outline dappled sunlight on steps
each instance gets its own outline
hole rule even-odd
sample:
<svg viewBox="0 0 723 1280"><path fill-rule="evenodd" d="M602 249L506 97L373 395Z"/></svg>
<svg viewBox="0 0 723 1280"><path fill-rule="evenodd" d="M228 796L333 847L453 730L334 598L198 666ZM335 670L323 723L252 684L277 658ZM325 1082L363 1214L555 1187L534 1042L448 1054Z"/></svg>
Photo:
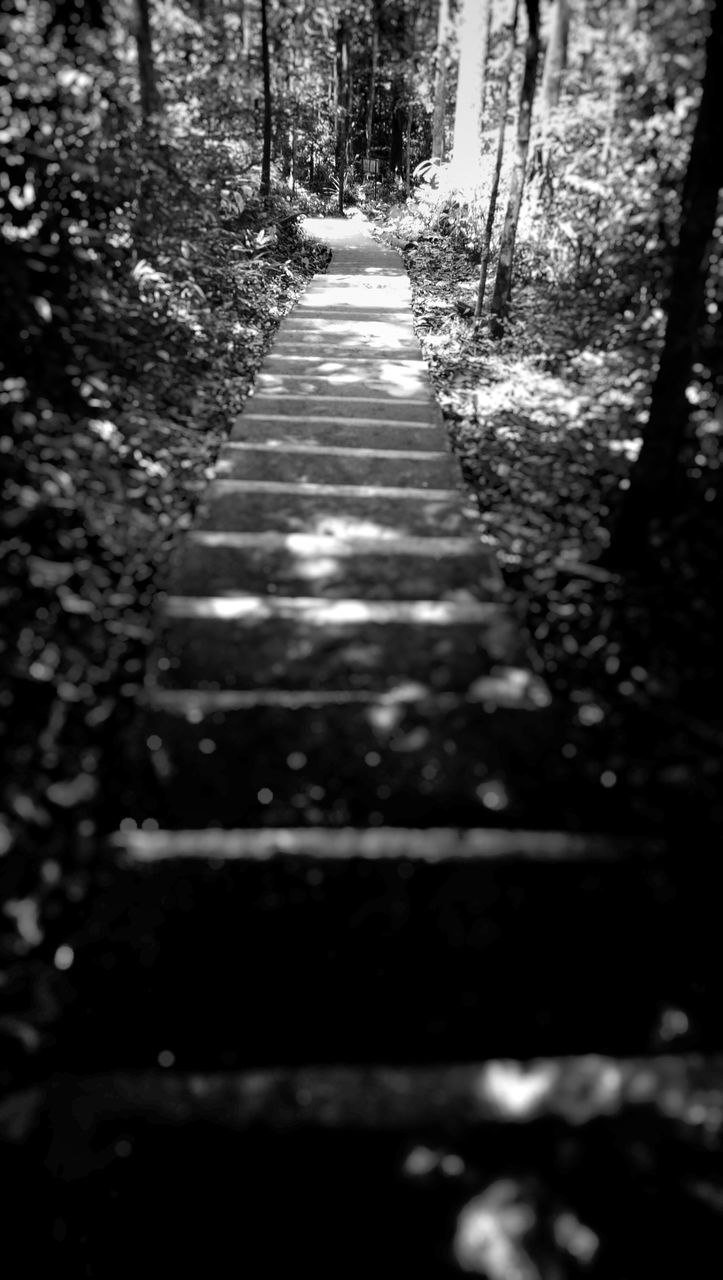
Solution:
<svg viewBox="0 0 723 1280"><path fill-rule="evenodd" d="M723 997L714 883L671 864L666 844L626 830L618 814L605 833L559 829L566 782L551 695L516 623L494 557L479 542L401 300L409 293L395 255L372 246L362 225L329 226L342 266L314 286L281 331L245 413L234 424L195 524L175 557L139 716L145 766L67 951L68 1001L61 1037L39 1061L39 1080L3 1118L11 1141L44 1144L45 1167L68 1188L64 1220L82 1224L84 1252L102 1251L109 1278L126 1273L147 1232L150 1203L164 1258L220 1267L243 1192L241 1262L257 1274L282 1275L301 1260L318 1275L369 1275L382 1255L396 1273L447 1277L482 1268L522 1221L585 1267L595 1258L605 1223L599 1196L578 1217L571 1183L605 1169L614 1195L620 1147L654 1163L661 1123L702 1151L723 1126L720 1060L694 1051L723 1047L719 1013ZM551 1167L561 1171L556 1199L544 1191Z"/></svg>
<svg viewBox="0 0 723 1280"><path fill-rule="evenodd" d="M624 815L612 815L608 833L560 830L566 782L551 695L518 627L494 558L479 540L406 313L407 286L395 256L372 245L362 225L333 227L342 270L315 284L281 332L244 414L234 423L193 527L180 545L158 616L156 640L138 720L144 769L67 952L72 960L63 1033L44 1060L63 1073L61 1086L41 1084L22 1110L27 1133L50 1132L49 1160L65 1176L105 1188L101 1133L125 1159L150 1130L159 1175L175 1187L174 1126L202 1151L207 1129L257 1165L277 1143L306 1142L303 1159L327 1200L318 1144L333 1141L345 1179L358 1164L370 1188L394 1143L394 1196L412 1194L437 1177L458 1190L438 1231L449 1260L423 1274L449 1276L479 1254L480 1231L520 1211L544 1221L581 1257L595 1254L596 1232L559 1206L549 1211L534 1200L537 1174L506 1176L499 1130L560 1135L585 1145L603 1121L613 1126L611 1142L653 1112L676 1124L719 1123L723 1111L693 1050L722 1044L718 1013L723 995L714 931L699 926L717 898L669 862L665 845L624 829ZM479 1138L494 1155L483 1189L467 1176L469 1143ZM304 1253L324 1275L330 1258L316 1242ZM262 1232L259 1250L286 1266ZM688 1057L660 1057L671 1046Z"/></svg>

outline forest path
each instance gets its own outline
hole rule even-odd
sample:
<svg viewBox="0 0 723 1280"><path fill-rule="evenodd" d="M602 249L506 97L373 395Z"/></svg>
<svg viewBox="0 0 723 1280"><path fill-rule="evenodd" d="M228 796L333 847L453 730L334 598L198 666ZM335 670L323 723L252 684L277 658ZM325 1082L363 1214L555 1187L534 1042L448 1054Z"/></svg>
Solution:
<svg viewBox="0 0 723 1280"><path fill-rule="evenodd" d="M626 842L558 832L563 764L546 689L526 661L525 646L502 594L498 568L479 542L413 332L407 278L395 253L374 243L365 224L357 220L317 224L335 250L329 273L315 279L281 327L250 399L223 450L194 528L181 543L159 624L141 732L156 780L147 805L118 833L116 862L73 962L76 1004L67 1044L72 1066L228 1068L268 1063L470 1060L500 1055L639 1050L652 1036L662 996L679 980L678 956L668 945L672 899ZM571 978L571 956L585 973L584 1001Z"/></svg>
<svg viewBox="0 0 723 1280"><path fill-rule="evenodd" d="M517 757L528 729L517 718L538 718L548 694L529 669L522 639L504 601L495 559L481 547L413 329L409 281L396 253L375 243L364 220L307 221L307 228L333 245L329 274L316 277L280 328L248 403L222 450L198 520L178 556L161 632L151 696L170 774L163 795L173 827L232 826L483 824L511 807L524 824L538 772Z"/></svg>

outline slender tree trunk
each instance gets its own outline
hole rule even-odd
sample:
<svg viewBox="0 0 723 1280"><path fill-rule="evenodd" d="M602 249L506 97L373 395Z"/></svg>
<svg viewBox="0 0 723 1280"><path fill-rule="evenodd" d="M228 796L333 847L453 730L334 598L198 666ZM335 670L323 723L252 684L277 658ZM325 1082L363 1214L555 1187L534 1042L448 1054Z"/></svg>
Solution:
<svg viewBox="0 0 723 1280"><path fill-rule="evenodd" d="M553 113L559 104L563 73L567 64L570 11L569 0L555 0L551 18L551 22L544 62L540 98L536 143L532 170L539 183L537 195L540 200L549 181L550 165L550 129Z"/></svg>
<svg viewBox="0 0 723 1280"><path fill-rule="evenodd" d="M493 294L490 310L493 321L491 331L498 336L501 332L501 321L510 298L515 243L524 186L530 138L532 111L535 91L539 49L539 9L538 0L526 0L528 31L525 53L525 63L521 91L517 130L517 149L512 173Z"/></svg>
<svg viewBox="0 0 723 1280"><path fill-rule="evenodd" d="M568 41L570 18L570 9L569 0L555 0L551 23L551 28L544 63L540 100L540 111L542 119L547 121L551 113L559 104L562 76L567 64Z"/></svg>
<svg viewBox="0 0 723 1280"><path fill-rule="evenodd" d="M393 92L390 144L390 166L392 174L402 175L404 167L405 110L403 102L399 100L400 96L398 85Z"/></svg>
<svg viewBox="0 0 723 1280"><path fill-rule="evenodd" d="M223 0L217 0L216 11L213 16L216 18L215 24L218 37L221 54L219 61L225 63L227 55L227 51L228 45L227 40L226 17L224 4Z"/></svg>
<svg viewBox="0 0 723 1280"><path fill-rule="evenodd" d="M443 162L445 155L445 130L448 46L449 42L449 0L439 0L438 23L435 63L434 96L434 103L432 125L432 158Z"/></svg>
<svg viewBox="0 0 723 1280"><path fill-rule="evenodd" d="M249 0L240 0L240 43L244 54L247 70L247 75L250 81L250 70L253 58L254 33L253 22L253 16Z"/></svg>
<svg viewBox="0 0 723 1280"><path fill-rule="evenodd" d="M411 99L407 111L405 147L405 184L407 195L411 192L411 139L414 107Z"/></svg>
<svg viewBox="0 0 723 1280"><path fill-rule="evenodd" d="M674 512L684 481L683 460L688 442L689 406L686 394L699 341L699 332L704 313L707 279L720 193L723 188L723 154L719 138L720 122L723 117L723 0L715 0L699 112L694 131L683 192L680 236L671 285L664 344L657 376L653 387L649 417L639 457L633 467L627 491L608 557L613 564L633 563L644 555L651 522Z"/></svg>
<svg viewBox="0 0 723 1280"><path fill-rule="evenodd" d="M348 35L346 19L341 17L337 30L336 55L336 90L337 112L336 157L336 170L338 185L338 212L343 217L344 207L344 187L347 157L348 71L349 56L348 47Z"/></svg>
<svg viewBox="0 0 723 1280"><path fill-rule="evenodd" d="M262 51L263 90L264 106L262 159L260 192L261 198L267 198L270 193L271 155L272 131L272 106L268 22L268 0L261 0L261 29Z"/></svg>
<svg viewBox="0 0 723 1280"><path fill-rule="evenodd" d="M160 109L160 97L157 86L152 40L150 8L150 0L136 0L136 30L135 35L138 54L138 68L140 88L141 108L143 119L147 120Z"/></svg>
<svg viewBox="0 0 723 1280"><path fill-rule="evenodd" d="M354 114L353 110L354 100L354 88L350 47L350 35L347 31L345 102L346 109L345 120L346 126L345 130L346 162L347 168L353 165L353 124Z"/></svg>
<svg viewBox="0 0 723 1280"><path fill-rule="evenodd" d="M504 149L507 116L511 78L516 42L519 0L515 0L513 12L508 54L505 66L501 97L498 139L494 171L484 232L481 256L479 285L475 316L479 318L483 309L490 253L491 240L496 211Z"/></svg>
<svg viewBox="0 0 723 1280"><path fill-rule="evenodd" d="M605 30L605 53L608 66L607 107L605 131L602 144L599 150L598 177L599 187L604 191L607 179L613 165L615 135L618 107L620 72L615 48L625 44L625 40L632 32L633 28L620 23L617 14L610 12ZM588 240L587 263L588 269L592 270L597 259L599 239L598 230L598 222L603 204L603 194L598 194L588 216L589 235ZM629 20L631 11L629 4L625 10L625 21Z"/></svg>
<svg viewBox="0 0 723 1280"><path fill-rule="evenodd" d="M481 143L491 8L491 0L463 0L459 20L459 32L460 54L450 179L458 186L468 188L478 184L481 156Z"/></svg>
<svg viewBox="0 0 723 1280"><path fill-rule="evenodd" d="M366 156L370 158L373 145L373 138L374 116L376 93L379 43L379 13L376 3L373 7L372 21L371 60L369 78L369 90L366 125Z"/></svg>

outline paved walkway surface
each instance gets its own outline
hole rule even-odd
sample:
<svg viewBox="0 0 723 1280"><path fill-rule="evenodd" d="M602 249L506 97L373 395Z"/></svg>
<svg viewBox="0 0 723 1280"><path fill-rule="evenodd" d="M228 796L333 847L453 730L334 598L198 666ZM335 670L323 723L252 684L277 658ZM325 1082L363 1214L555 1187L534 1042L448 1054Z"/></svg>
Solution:
<svg viewBox="0 0 723 1280"><path fill-rule="evenodd" d="M45 1150L55 1194L29 1192L25 1163L17 1180L23 1205L46 1206L65 1257L74 1240L77 1274L125 1275L138 1257L225 1262L239 1241L251 1274L284 1274L301 1259L317 1275L367 1275L382 1257L389 1272L450 1276L452 1207L462 1208L483 1172L494 1197L509 1181L510 1158L557 1213L547 1176L588 1141L590 1168L617 1176L635 1124L659 1114L699 1130L721 1069L719 1058L674 1057L670 1050L722 1047L719 895L712 886L675 881L631 842L561 834L547 766L550 739L546 690L530 673L519 634L502 601L496 565L479 545L413 334L407 280L394 253L376 246L357 220L319 224L335 251L329 274L316 279L281 329L245 412L235 423L197 522L181 549L159 630L144 730L157 781L151 815L136 808L103 866L70 955L72 993L62 1035L48 1051L46 1087L20 1097L18 1134L40 1096L32 1150ZM358 1248L359 1205L379 1230ZM612 1154L601 1165L601 1122ZM408 1251L425 1222L417 1260ZM292 1226L278 1233L279 1204ZM412 1173L423 1199L409 1200Z"/></svg>
<svg viewBox="0 0 723 1280"><path fill-rule="evenodd" d="M137 1066L230 1069L256 1064L480 1060L486 1057L648 1050L665 1000L675 1008L683 960L669 940L681 923L681 902L630 843L559 833L547 690L530 670L524 645L503 598L496 564L480 544L413 332L407 278L395 253L374 243L363 221L317 223L335 250L328 274L316 278L282 326L243 415L234 424L194 528L181 546L160 623L143 732L155 779L155 797L119 833L117 859L109 859L107 890L95 895L72 970L76 1001L65 1049L69 1068ZM711 969L705 956L688 947L684 963L697 974ZM719 1004L699 1009L699 1024L708 1033Z"/></svg>
<svg viewBox="0 0 723 1280"><path fill-rule="evenodd" d="M539 770L529 756L526 718L537 720L548 699L544 685L531 674L517 627L503 601L497 565L480 543L413 330L409 281L396 252L376 245L363 219L308 223L334 250L328 274L316 278L281 327L250 399L221 454L199 518L177 558L151 687L157 764L163 781L164 826L428 825L473 824L526 822L526 793L539 787Z"/></svg>

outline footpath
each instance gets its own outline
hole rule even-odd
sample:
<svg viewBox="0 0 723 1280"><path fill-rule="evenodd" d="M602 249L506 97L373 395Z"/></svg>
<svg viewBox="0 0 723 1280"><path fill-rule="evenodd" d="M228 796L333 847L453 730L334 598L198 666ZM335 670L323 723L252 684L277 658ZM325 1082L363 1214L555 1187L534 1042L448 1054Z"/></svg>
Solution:
<svg viewBox="0 0 723 1280"><path fill-rule="evenodd" d="M516 625L501 598L501 581L494 559L481 546L413 332L408 279L395 252L375 245L362 222L317 222L335 248L329 273L315 280L281 328L249 401L221 455L200 517L176 561L151 690L165 827L284 827L482 826L527 821L533 794L540 811L542 763L524 739L545 732L539 712L550 702L544 684L530 672Z"/></svg>
<svg viewBox="0 0 723 1280"><path fill-rule="evenodd" d="M105 910L92 908L97 941L75 959L74 984L106 968L104 1001L81 997L70 1052L100 1064L150 1066L167 1050L179 1066L237 1067L260 1062L446 1060L604 1049L635 1052L651 1042L666 984L678 989L681 966L667 944L673 907L667 875L646 842L557 830L562 794L553 708L506 602L497 565L479 540L413 331L408 279L395 252L375 244L363 219L312 223L334 248L332 262L282 323L244 412L233 425L193 529L179 548L162 608L140 727L154 788L117 837ZM574 975L583 966L584 999Z"/></svg>
<svg viewBox="0 0 723 1280"><path fill-rule="evenodd" d="M700 898L682 893L659 849L645 841L559 831L560 775L554 708L511 613L493 557L481 545L414 334L407 277L395 252L375 244L363 220L312 223L333 249L332 263L283 322L243 415L234 423L193 528L180 545L159 623L140 728L153 785L110 849L74 961L66 1029L54 1052L60 1083L48 1089L55 1165L92 1171L98 1132L114 1126L207 1124L257 1135L276 1131L457 1129L550 1117L575 1125L621 1108L655 1106L660 1090L684 1098L694 1071L687 1059L651 1058L680 1036L684 1045L719 1044L718 1001L710 987L715 933L701 929Z"/></svg>

